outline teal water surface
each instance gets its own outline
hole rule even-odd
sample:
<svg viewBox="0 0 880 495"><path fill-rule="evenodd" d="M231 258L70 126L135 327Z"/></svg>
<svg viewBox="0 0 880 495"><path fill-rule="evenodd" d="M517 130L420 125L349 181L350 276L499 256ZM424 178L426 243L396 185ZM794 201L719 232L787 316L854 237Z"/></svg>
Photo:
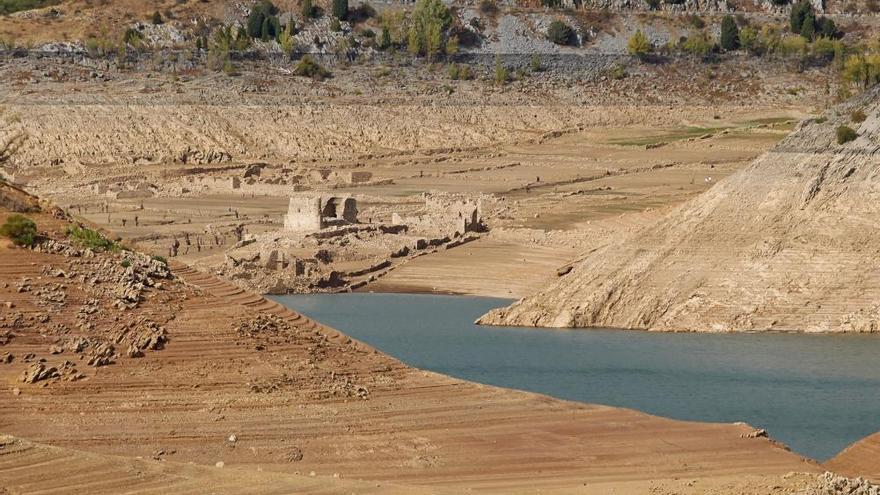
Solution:
<svg viewBox="0 0 880 495"><path fill-rule="evenodd" d="M281 296L274 299L416 367L482 383L537 392L564 399L626 407L676 419L719 422L743 421L763 429L801 454L819 460L827 460L852 442L880 430L880 336L860 335L746 334L676 334L613 330L549 330L475 326L472 322L487 310L509 304L509 300L477 297L362 293Z"/></svg>

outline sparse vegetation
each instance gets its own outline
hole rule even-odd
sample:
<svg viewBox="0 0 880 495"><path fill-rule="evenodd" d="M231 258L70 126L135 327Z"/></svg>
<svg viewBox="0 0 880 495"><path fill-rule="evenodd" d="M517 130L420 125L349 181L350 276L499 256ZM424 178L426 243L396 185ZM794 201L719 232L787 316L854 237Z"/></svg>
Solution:
<svg viewBox="0 0 880 495"><path fill-rule="evenodd" d="M637 30L628 41L627 47L629 54L637 57L642 58L652 51L652 46L647 37L643 34L641 30Z"/></svg>
<svg viewBox="0 0 880 495"><path fill-rule="evenodd" d="M539 72L543 71L543 68L539 54L532 54L530 61L530 68L532 72Z"/></svg>
<svg viewBox="0 0 880 495"><path fill-rule="evenodd" d="M6 15L21 11L36 9L59 4L61 0L0 0L0 15Z"/></svg>
<svg viewBox="0 0 880 495"><path fill-rule="evenodd" d="M322 81L330 77L332 73L312 59L309 55L305 55L299 62L293 71L294 75L311 78L318 81Z"/></svg>
<svg viewBox="0 0 880 495"><path fill-rule="evenodd" d="M9 216L5 222L0 228L0 235L7 237L16 245L20 246L31 247L35 245L37 241L37 227L34 221L22 215L14 214Z"/></svg>
<svg viewBox="0 0 880 495"><path fill-rule="evenodd" d="M497 4L494 0L480 0L479 5L479 10L481 14L488 16L493 16L497 14L499 10Z"/></svg>
<svg viewBox="0 0 880 495"><path fill-rule="evenodd" d="M690 34L679 46L682 52L697 57L703 57L709 54L712 50L714 46L714 43L706 32L702 31L695 31Z"/></svg>
<svg viewBox="0 0 880 495"><path fill-rule="evenodd" d="M67 228L67 236L74 242L78 244L82 247L91 249L95 251L102 251L119 252L124 248L118 243L107 238L97 231L81 226L74 225Z"/></svg>
<svg viewBox="0 0 880 495"><path fill-rule="evenodd" d="M574 30L567 24L559 20L554 20L550 25L548 29L547 36L548 40L558 45L571 45L575 43L576 39Z"/></svg>
<svg viewBox="0 0 880 495"><path fill-rule="evenodd" d="M836 130L836 136L838 144L844 144L851 141L855 140L858 136L856 132L851 128L847 126L839 126Z"/></svg>
<svg viewBox="0 0 880 495"><path fill-rule="evenodd" d="M854 110L850 115L850 121L857 124L863 122L867 119L867 115L861 110Z"/></svg>

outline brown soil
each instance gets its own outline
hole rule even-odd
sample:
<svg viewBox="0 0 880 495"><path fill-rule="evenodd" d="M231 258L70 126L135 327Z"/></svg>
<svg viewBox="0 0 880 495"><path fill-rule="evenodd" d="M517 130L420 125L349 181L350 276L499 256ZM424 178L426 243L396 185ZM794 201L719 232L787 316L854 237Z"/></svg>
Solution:
<svg viewBox="0 0 880 495"><path fill-rule="evenodd" d="M0 350L15 356L11 363L0 365L0 430L36 442L98 454L212 466L221 461L228 467L240 467L256 478L256 470L324 476L501 493L538 489L563 493L586 487L598 493L612 484L638 494L656 483L674 483L681 478L717 486L729 482L731 475L776 476L792 471L816 471L816 467L762 437L749 438L749 426L681 422L660 418L630 410L560 401L534 394L474 384L406 367L393 359L261 297L177 263L173 267L178 278L144 292L144 299L134 309L115 309L100 301L93 338L100 338L114 322L142 316L162 320L168 335L164 347L134 358L115 356L113 364L91 368L71 350L52 355L52 348L74 333L55 332L56 324L71 321L82 306L83 287L72 280L65 285L66 303L51 313L48 324L35 323L42 312L33 295L48 283L42 267L71 271L76 258L0 246L0 280L12 282L30 277L32 292L17 292L11 283L0 291L0 299L11 302L16 319L4 305L6 328L12 333ZM166 481L164 473L183 472L168 477L181 483L204 472L192 467L167 467L159 461L114 461L41 448L13 456L0 456L0 478L8 486L20 486L38 466L57 465L67 472L96 465L95 481L115 479L122 466L149 464L145 472ZM85 375L76 379L51 378L30 384L19 381L26 359L51 365L68 359ZM37 224L54 238L65 222L36 213ZM220 491L235 492L238 485L222 475L207 477ZM71 486L85 482L71 473Z"/></svg>

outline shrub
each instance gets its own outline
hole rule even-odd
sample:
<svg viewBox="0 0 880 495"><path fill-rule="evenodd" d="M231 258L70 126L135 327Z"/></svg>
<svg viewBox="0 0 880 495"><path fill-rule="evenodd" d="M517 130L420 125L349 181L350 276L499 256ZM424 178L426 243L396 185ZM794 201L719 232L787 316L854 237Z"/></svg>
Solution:
<svg viewBox="0 0 880 495"><path fill-rule="evenodd" d="M530 68L532 72L541 72L543 69L540 57L538 54L532 54L530 61Z"/></svg>
<svg viewBox="0 0 880 495"><path fill-rule="evenodd" d="M309 55L305 55L299 62L293 71L294 75L308 77L318 81L322 81L330 77L331 73L325 68L313 60Z"/></svg>
<svg viewBox="0 0 880 495"><path fill-rule="evenodd" d="M21 11L36 9L61 3L60 0L0 0L0 15L6 15Z"/></svg>
<svg viewBox="0 0 880 495"><path fill-rule="evenodd" d="M128 28L124 33L122 39L123 43L136 47L142 43L143 39L143 35L137 30L133 28Z"/></svg>
<svg viewBox="0 0 880 495"><path fill-rule="evenodd" d="M157 256L152 256L152 259L166 265L167 266L168 265L168 261L167 260L165 257L156 255Z"/></svg>
<svg viewBox="0 0 880 495"><path fill-rule="evenodd" d="M806 40L800 36L786 36L781 41L778 50L785 56L792 56L805 54L808 48Z"/></svg>
<svg viewBox="0 0 880 495"><path fill-rule="evenodd" d="M152 24L156 25L160 25L164 23L162 16L158 10L153 13L151 20Z"/></svg>
<svg viewBox="0 0 880 495"><path fill-rule="evenodd" d="M638 30L629 38L627 46L628 52L632 55L637 56L641 58L648 54L652 49L652 45L646 36L639 30Z"/></svg>
<svg viewBox="0 0 880 495"><path fill-rule="evenodd" d="M332 12L333 16L340 20L345 20L348 15L348 8L349 10L348 0L332 0Z"/></svg>
<svg viewBox="0 0 880 495"><path fill-rule="evenodd" d="M128 260L123 260L120 264L123 268L127 268L131 266L131 262Z"/></svg>
<svg viewBox="0 0 880 495"><path fill-rule="evenodd" d="M461 80L469 80L473 79L473 75L471 71L469 66L463 64L458 66L458 78Z"/></svg>
<svg viewBox="0 0 880 495"><path fill-rule="evenodd" d="M450 36L447 40L444 50L447 55L455 55L459 50L459 40L457 36Z"/></svg>
<svg viewBox="0 0 880 495"><path fill-rule="evenodd" d="M880 81L880 55L851 55L844 63L841 76L844 80L859 84L865 88Z"/></svg>
<svg viewBox="0 0 880 495"><path fill-rule="evenodd" d="M705 23L702 18L695 14L691 14L686 17L689 26L693 28L699 30L705 28Z"/></svg>
<svg viewBox="0 0 880 495"><path fill-rule="evenodd" d="M9 216L4 224L0 228L0 235L7 237L16 245L30 247L36 244L37 238L37 227L34 221L24 216L18 214L14 214Z"/></svg>
<svg viewBox="0 0 880 495"><path fill-rule="evenodd" d="M626 69L622 64L616 64L610 68L607 73L608 77L615 80L621 80L626 78L627 74Z"/></svg>
<svg viewBox="0 0 880 495"><path fill-rule="evenodd" d="M496 58L495 63L495 67L494 76L496 84L501 85L505 84L509 79L509 73L506 67L501 62L500 58Z"/></svg>
<svg viewBox="0 0 880 495"><path fill-rule="evenodd" d="M712 50L713 44L708 35L704 32L695 32L690 34L687 38L681 45L681 50L684 52L694 56L705 56Z"/></svg>
<svg viewBox="0 0 880 495"><path fill-rule="evenodd" d="M836 136L838 144L844 144L851 141L855 140L858 136L856 132L851 128L847 126L839 126L836 130Z"/></svg>
<svg viewBox="0 0 880 495"><path fill-rule="evenodd" d="M867 118L867 115L861 110L854 110L850 115L850 120L854 123L860 123L864 122Z"/></svg>
<svg viewBox="0 0 880 495"><path fill-rule="evenodd" d="M649 9L653 11L658 9L660 5L660 0L646 0L647 6L648 4Z"/></svg>
<svg viewBox="0 0 880 495"><path fill-rule="evenodd" d="M285 30L278 35L277 40L283 53L289 58L295 48L296 43L293 34L293 20L289 20Z"/></svg>
<svg viewBox="0 0 880 495"><path fill-rule="evenodd" d="M745 26L739 32L739 46L753 54L760 54L763 50L763 45L760 43L759 34L757 30L750 26Z"/></svg>
<svg viewBox="0 0 880 495"><path fill-rule="evenodd" d="M335 17L330 20L329 27L329 29L334 32L338 32L342 31L342 27L339 19Z"/></svg>
<svg viewBox="0 0 880 495"><path fill-rule="evenodd" d="M493 16L498 13L498 6L494 0L480 0L479 5L479 11L483 14L489 16Z"/></svg>
<svg viewBox="0 0 880 495"><path fill-rule="evenodd" d="M450 64L448 67L447 71L450 79L454 80L458 80L459 78L459 69L457 65L455 64Z"/></svg>
<svg viewBox="0 0 880 495"><path fill-rule="evenodd" d="M833 40L826 37L818 37L812 45L812 53L820 60L828 61L843 56L843 46L841 42L837 40Z"/></svg>
<svg viewBox="0 0 880 495"><path fill-rule="evenodd" d="M572 45L575 39L575 34L573 29L565 23L559 20L555 20L549 25L547 36L548 40L558 45Z"/></svg>
<svg viewBox="0 0 880 495"><path fill-rule="evenodd" d="M108 239L98 232L89 228L74 225L67 228L67 234L70 239L83 247L98 251L108 251L117 252L122 250L122 246L115 242Z"/></svg>
<svg viewBox="0 0 880 495"><path fill-rule="evenodd" d="M727 14L722 20L720 38L720 45L722 49L729 51L735 50L739 48L739 29L733 17Z"/></svg>

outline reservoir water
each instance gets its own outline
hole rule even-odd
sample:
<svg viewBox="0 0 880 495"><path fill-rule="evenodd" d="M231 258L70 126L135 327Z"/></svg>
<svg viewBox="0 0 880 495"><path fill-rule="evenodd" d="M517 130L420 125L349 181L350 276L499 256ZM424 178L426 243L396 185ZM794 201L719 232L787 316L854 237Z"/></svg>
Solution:
<svg viewBox="0 0 880 495"><path fill-rule="evenodd" d="M509 304L509 300L477 297L358 293L280 296L273 299L396 357L409 365L476 382L543 393L558 398L625 407L677 419L717 422L745 421L768 432L800 454L824 461L855 441L880 430L880 335L728 334L676 334L613 330L549 330L476 326L472 322L487 310Z"/></svg>

